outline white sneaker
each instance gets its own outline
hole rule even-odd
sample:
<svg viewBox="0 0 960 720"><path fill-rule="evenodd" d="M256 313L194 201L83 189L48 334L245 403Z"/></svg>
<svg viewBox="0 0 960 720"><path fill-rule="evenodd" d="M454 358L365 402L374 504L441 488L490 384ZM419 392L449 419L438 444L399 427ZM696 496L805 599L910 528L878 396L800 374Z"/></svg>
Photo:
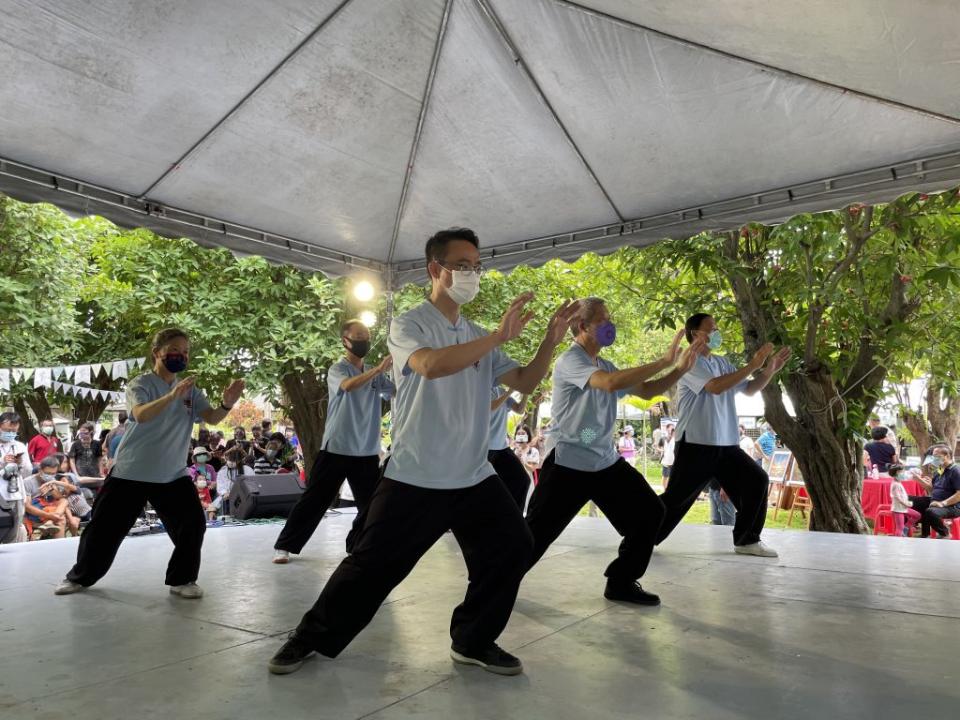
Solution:
<svg viewBox="0 0 960 720"><path fill-rule="evenodd" d="M288 551L282 550L276 550L273 558L272 562L276 564L285 564L289 563L290 559L290 555Z"/></svg>
<svg viewBox="0 0 960 720"><path fill-rule="evenodd" d="M770 558L777 558L778 554L775 550L761 542L739 546L734 546L735 553Z"/></svg>
<svg viewBox="0 0 960 720"><path fill-rule="evenodd" d="M186 584L177 586L170 586L170 593L174 594L186 599L198 599L203 597L203 591L194 581Z"/></svg>
<svg viewBox="0 0 960 720"><path fill-rule="evenodd" d="M72 594L86 590L86 587L78 583L76 583L65 578L58 583L54 590L54 595L65 595Z"/></svg>

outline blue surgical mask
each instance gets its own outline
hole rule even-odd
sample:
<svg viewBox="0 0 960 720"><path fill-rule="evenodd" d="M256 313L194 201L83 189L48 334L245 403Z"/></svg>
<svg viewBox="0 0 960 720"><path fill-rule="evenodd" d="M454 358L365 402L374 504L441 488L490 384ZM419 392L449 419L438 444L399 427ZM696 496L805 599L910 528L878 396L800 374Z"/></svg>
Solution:
<svg viewBox="0 0 960 720"><path fill-rule="evenodd" d="M909 474L905 472L900 472L896 474L896 479L901 482L905 481L909 478Z"/></svg>
<svg viewBox="0 0 960 720"><path fill-rule="evenodd" d="M616 328L615 324L609 321L605 321L597 326L595 333L595 338L598 344L602 347L607 347L613 344L616 338Z"/></svg>
<svg viewBox="0 0 960 720"><path fill-rule="evenodd" d="M720 348L722 344L722 336L720 330L713 330L708 336L707 347L712 350L715 350Z"/></svg>
<svg viewBox="0 0 960 720"><path fill-rule="evenodd" d="M936 468L940 468L943 464L943 459L939 456L928 456L923 463L926 465L931 465Z"/></svg>
<svg viewBox="0 0 960 720"><path fill-rule="evenodd" d="M15 431L0 431L0 441L7 442L13 442L17 440L18 433Z"/></svg>

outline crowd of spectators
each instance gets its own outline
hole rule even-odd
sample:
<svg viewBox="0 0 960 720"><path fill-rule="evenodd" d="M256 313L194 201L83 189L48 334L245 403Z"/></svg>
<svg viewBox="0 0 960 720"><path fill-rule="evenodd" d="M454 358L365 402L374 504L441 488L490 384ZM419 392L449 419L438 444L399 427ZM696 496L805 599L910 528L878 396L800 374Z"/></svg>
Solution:
<svg viewBox="0 0 960 720"><path fill-rule="evenodd" d="M121 448L127 420L126 412L120 412L116 426L96 432L96 426L91 421L80 424L71 443L58 436L54 422L48 418L40 422L38 434L31 438L18 462L22 462L23 527L18 536L21 540L35 540L79 535L83 524L89 520L97 492ZM275 431L270 420L265 420L250 429L249 439L245 428L236 427L230 440L226 439L223 432L200 428L191 444L190 457L186 458L187 471L196 486L201 505L210 520L230 514L230 495L237 478L242 475L294 472L303 475L301 446L293 428ZM19 416L14 413L5 413L14 423L19 429Z"/></svg>

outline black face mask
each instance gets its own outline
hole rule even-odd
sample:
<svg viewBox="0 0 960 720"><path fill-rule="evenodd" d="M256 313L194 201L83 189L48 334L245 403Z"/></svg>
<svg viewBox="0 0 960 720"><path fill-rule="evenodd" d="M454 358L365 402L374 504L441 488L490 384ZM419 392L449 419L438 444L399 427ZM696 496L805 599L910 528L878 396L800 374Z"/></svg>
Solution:
<svg viewBox="0 0 960 720"><path fill-rule="evenodd" d="M174 374L181 372L187 368L187 356L177 353L170 353L163 357L163 365L168 371Z"/></svg>
<svg viewBox="0 0 960 720"><path fill-rule="evenodd" d="M370 349L370 340L354 340L346 338L350 344L350 351L358 357L362 358L367 355Z"/></svg>

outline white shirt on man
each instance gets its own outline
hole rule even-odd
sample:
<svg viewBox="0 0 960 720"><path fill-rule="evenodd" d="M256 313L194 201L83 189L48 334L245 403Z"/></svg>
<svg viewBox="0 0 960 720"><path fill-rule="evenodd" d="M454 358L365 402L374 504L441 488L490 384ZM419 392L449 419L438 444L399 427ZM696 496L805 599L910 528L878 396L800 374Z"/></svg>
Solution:
<svg viewBox="0 0 960 720"><path fill-rule="evenodd" d="M491 415L491 390L498 378L519 365L498 348L489 353L474 364L452 375L430 380L413 371L409 364L410 356L420 349L439 349L476 340L490 333L461 316L453 323L428 301L396 318L392 323L388 341L389 350L394 360L394 373L397 392L393 410L392 452L384 475L390 479L416 486L435 489L458 489L478 484L495 473L487 458L489 446Z"/></svg>

